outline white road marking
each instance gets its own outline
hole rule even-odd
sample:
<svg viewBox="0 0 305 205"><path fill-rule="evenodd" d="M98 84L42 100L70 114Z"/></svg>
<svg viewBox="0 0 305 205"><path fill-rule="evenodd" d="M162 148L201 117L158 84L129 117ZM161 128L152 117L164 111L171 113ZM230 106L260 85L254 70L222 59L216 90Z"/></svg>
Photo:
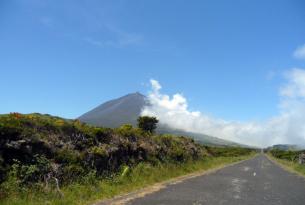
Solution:
<svg viewBox="0 0 305 205"><path fill-rule="evenodd" d="M233 180L232 178L232 183L233 187L232 192L233 190L233 198L235 199L239 199L241 198L240 194L242 189L243 184L248 180L243 179L235 178Z"/></svg>

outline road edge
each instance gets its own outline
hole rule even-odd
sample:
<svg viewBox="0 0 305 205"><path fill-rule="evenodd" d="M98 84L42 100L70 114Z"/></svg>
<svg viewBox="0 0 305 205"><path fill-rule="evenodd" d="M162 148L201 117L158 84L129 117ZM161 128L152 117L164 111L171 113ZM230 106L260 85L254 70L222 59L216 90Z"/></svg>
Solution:
<svg viewBox="0 0 305 205"><path fill-rule="evenodd" d="M177 184L193 178L202 176L210 174L227 167L233 166L244 162L252 159L258 156L258 154L256 154L250 157L250 158L235 162L210 169L202 171L197 171L193 173L177 177L161 182L148 186L132 192L116 196L110 199L105 199L92 204L93 205L122 205L127 203L135 199L141 198L147 195L161 190L165 188L170 185Z"/></svg>
<svg viewBox="0 0 305 205"><path fill-rule="evenodd" d="M269 160L284 170L290 173L296 174L298 176L304 179L305 181L305 175L302 174L290 167L281 163L274 158L275 157L268 155L270 154L264 154Z"/></svg>

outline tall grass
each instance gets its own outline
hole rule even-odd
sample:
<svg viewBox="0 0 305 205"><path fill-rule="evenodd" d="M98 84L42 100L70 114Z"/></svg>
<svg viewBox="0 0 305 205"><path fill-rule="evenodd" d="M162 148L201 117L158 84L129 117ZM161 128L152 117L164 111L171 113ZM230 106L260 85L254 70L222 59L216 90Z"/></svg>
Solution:
<svg viewBox="0 0 305 205"><path fill-rule="evenodd" d="M293 160L281 159L275 157L271 155L269 155L272 159L276 160L276 162L280 163L285 168L291 171L299 174L305 177L305 166L304 164L300 164L297 162Z"/></svg>
<svg viewBox="0 0 305 205"><path fill-rule="evenodd" d="M139 163L136 167L130 168L125 167L122 171L113 176L106 178L99 178L98 180L94 174L89 174L81 180L81 182L71 184L61 188L63 195L63 197L54 190L45 190L43 185L39 185L26 189L19 189L17 186L16 189L11 191L10 195L0 200L0 204L5 205L39 205L43 204L56 205L64 205L69 204L74 205L87 204L91 204L99 200L113 197L116 195L126 193L132 191L160 182L183 175L198 171L202 171L222 166L245 159L250 158L253 154L233 157L210 157L199 160L182 163L174 163L153 165L146 163ZM9 187L14 185L8 184Z"/></svg>

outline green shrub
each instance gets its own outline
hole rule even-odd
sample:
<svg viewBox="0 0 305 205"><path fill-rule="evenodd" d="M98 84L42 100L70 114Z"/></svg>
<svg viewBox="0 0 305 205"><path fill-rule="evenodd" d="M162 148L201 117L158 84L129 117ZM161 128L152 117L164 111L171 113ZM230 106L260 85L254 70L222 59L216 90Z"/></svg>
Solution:
<svg viewBox="0 0 305 205"><path fill-rule="evenodd" d="M49 160L47 159L42 155L35 155L33 160L31 164L23 164L19 161L14 159L15 163L11 166L11 173L13 173L15 177L17 177L19 181L23 184L27 184L35 182L42 181L45 175L50 172L51 169Z"/></svg>
<svg viewBox="0 0 305 205"><path fill-rule="evenodd" d="M173 164L178 167L185 163L190 163L212 156L239 156L249 154L250 149L234 148L219 148L205 147L194 142L194 140L186 137L179 137L171 135L157 135L152 133L156 127L157 119L143 116L139 121L139 129L127 124L115 129L90 126L75 120L68 120L53 116L35 113L27 115L13 113L6 115L0 115L0 197L5 197L15 193L19 194L34 187L38 189L45 186L44 181L47 177L56 177L59 181L60 185L77 187L81 184L92 184L100 179L110 179L116 176L118 184L130 180L128 175L136 177L138 172L148 176L155 167L160 168L168 164Z"/></svg>
<svg viewBox="0 0 305 205"><path fill-rule="evenodd" d="M304 151L299 151L285 150L275 149L271 149L270 152L273 156L280 159L284 159L290 161L297 161L298 159L299 154L300 154Z"/></svg>
<svg viewBox="0 0 305 205"><path fill-rule="evenodd" d="M153 133L157 127L157 123L159 122L157 118L155 117L145 116L141 116L137 119L138 125L138 127L143 130L150 133Z"/></svg>

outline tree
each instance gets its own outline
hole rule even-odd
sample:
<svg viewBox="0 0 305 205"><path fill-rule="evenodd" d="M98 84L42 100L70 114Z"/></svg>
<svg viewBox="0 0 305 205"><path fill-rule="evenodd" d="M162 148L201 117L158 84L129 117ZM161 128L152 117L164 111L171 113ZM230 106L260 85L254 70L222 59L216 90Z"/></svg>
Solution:
<svg viewBox="0 0 305 205"><path fill-rule="evenodd" d="M155 117L145 116L141 116L137 119L138 125L138 127L143 130L147 132L153 133L157 127L157 123L159 122L157 118Z"/></svg>

